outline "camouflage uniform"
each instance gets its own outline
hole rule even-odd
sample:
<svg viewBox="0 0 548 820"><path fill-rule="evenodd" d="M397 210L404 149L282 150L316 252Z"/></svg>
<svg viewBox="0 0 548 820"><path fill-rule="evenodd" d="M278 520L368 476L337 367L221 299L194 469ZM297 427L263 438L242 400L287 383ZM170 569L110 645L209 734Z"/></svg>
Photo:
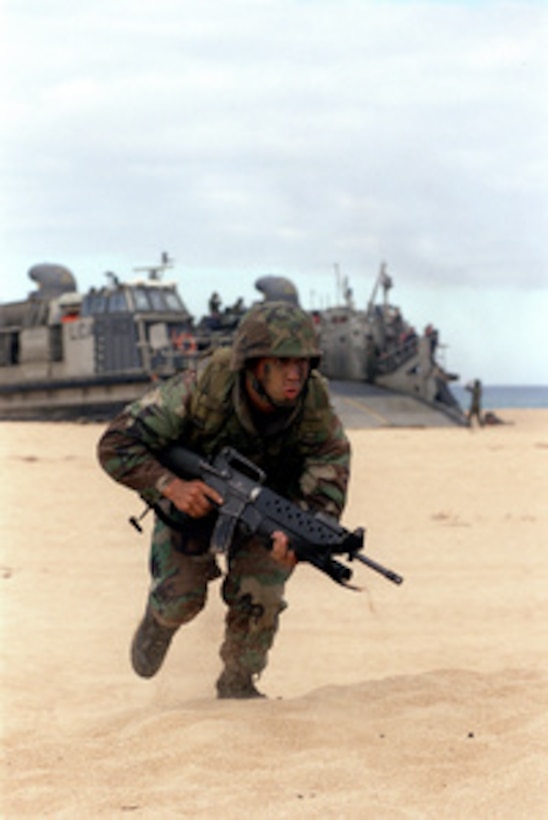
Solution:
<svg viewBox="0 0 548 820"><path fill-rule="evenodd" d="M483 420L481 412L482 390L481 380L475 379L473 383L466 386L466 388L471 394L471 403L467 415L467 419L470 426L474 417L476 418L480 426L483 426Z"/></svg>
<svg viewBox="0 0 548 820"><path fill-rule="evenodd" d="M350 450L348 440L330 404L326 383L317 371L313 369L296 406L259 417L252 411L243 383L243 370L247 360L273 354L282 357L301 356L309 350L311 363L317 365L316 348L297 336L301 328L293 326L295 308L273 302L267 310L260 308L259 332L264 319L268 340L257 338L257 326L243 321L232 349L220 348L203 363L198 373L184 372L163 383L125 409L110 425L99 443L98 453L102 466L117 481L138 491L147 501L156 502L163 498L161 491L175 477L153 457L152 452L175 440L206 456L214 454L229 444L266 472L268 487L306 508L328 512L339 518L344 506L349 472ZM256 676L263 670L278 626L278 616L285 607L284 586L292 571L271 557L260 538L237 535L229 551L227 572L221 591L227 607L225 638L220 652L226 669L235 668ZM152 582L148 606L166 622L179 625L191 620L205 606L208 583L222 574L208 548L214 516L191 520L185 532L175 532L156 518L152 540L150 563Z"/></svg>

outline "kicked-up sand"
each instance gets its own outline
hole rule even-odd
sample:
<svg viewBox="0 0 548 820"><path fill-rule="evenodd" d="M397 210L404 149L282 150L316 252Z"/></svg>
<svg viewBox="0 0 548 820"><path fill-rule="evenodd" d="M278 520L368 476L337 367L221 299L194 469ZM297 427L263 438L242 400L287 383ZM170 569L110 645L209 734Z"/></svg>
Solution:
<svg viewBox="0 0 548 820"><path fill-rule="evenodd" d="M162 671L151 681L139 680L130 669L127 650L146 598L149 517L142 536L127 524L128 517L141 511L140 499L105 476L94 458L102 425L0 423L1 509L0 607L2 650L2 817L117 818L326 818L398 820L406 818L545 819L548 812L548 410L500 410L505 425L480 429L386 429L350 431L354 454L350 496L342 523L367 528L366 554L404 575L399 587L357 563L353 568L362 592L346 591L307 565L299 566L287 589L288 607L268 667L258 684L269 699L249 702L217 701L214 696L224 615L218 582L212 583L207 610L178 634Z"/></svg>

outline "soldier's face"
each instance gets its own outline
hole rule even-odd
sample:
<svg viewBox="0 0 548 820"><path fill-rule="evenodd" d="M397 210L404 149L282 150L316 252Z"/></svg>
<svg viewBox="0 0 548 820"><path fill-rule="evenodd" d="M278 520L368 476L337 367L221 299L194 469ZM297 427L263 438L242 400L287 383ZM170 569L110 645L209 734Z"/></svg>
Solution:
<svg viewBox="0 0 548 820"><path fill-rule="evenodd" d="M281 406L290 406L295 403L303 389L310 371L310 363L308 359L298 358L278 358L271 357L260 359L257 363L255 374L270 398L277 404Z"/></svg>

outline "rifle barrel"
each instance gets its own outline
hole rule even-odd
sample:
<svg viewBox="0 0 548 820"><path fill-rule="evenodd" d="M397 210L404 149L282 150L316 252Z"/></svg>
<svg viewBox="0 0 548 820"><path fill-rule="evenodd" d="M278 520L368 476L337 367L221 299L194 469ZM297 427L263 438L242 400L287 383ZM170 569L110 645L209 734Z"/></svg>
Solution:
<svg viewBox="0 0 548 820"><path fill-rule="evenodd" d="M352 557L357 559L370 568L382 575L389 580L398 585L403 583L403 577L366 556L356 552Z"/></svg>

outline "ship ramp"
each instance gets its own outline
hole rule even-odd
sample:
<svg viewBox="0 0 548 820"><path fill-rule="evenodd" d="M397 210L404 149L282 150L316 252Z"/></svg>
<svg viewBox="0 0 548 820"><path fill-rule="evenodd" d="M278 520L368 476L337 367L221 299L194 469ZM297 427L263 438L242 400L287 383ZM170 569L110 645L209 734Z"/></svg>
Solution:
<svg viewBox="0 0 548 820"><path fill-rule="evenodd" d="M329 386L333 406L347 429L394 427L418 428L462 426L466 424L465 417L458 405L454 407L447 405L429 403L417 397L361 382L329 380Z"/></svg>

